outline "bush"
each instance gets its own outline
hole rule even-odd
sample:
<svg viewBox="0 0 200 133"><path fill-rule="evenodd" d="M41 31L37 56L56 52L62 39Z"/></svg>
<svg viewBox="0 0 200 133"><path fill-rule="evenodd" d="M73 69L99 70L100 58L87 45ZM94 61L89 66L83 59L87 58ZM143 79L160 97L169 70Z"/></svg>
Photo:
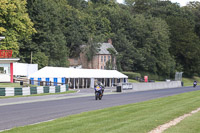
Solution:
<svg viewBox="0 0 200 133"><path fill-rule="evenodd" d="M166 81L164 80L169 78L163 76L159 76L159 75L147 72L140 72L140 73L143 79L145 77L143 76L148 76L148 80L153 80L162 81Z"/></svg>
<svg viewBox="0 0 200 133"><path fill-rule="evenodd" d="M148 80L153 81L157 80L158 81L165 81L167 79L171 79L169 77L165 76L161 76L157 74L155 74L148 72L121 72L126 75L127 75L129 79L132 79L137 80L141 82L144 82L144 76L148 76Z"/></svg>
<svg viewBox="0 0 200 133"><path fill-rule="evenodd" d="M127 75L129 79L133 79L138 80L138 78L141 78L141 74L140 73L132 72L121 72L126 75Z"/></svg>

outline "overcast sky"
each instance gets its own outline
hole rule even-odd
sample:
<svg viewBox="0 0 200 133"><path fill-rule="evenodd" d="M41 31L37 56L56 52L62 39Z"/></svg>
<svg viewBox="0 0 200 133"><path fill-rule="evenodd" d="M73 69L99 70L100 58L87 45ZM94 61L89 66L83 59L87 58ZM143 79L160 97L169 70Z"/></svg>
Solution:
<svg viewBox="0 0 200 133"><path fill-rule="evenodd" d="M172 2L176 2L180 4L181 6L185 6L189 1L200 1L200 0L171 0ZM116 0L120 3L121 3L125 0Z"/></svg>

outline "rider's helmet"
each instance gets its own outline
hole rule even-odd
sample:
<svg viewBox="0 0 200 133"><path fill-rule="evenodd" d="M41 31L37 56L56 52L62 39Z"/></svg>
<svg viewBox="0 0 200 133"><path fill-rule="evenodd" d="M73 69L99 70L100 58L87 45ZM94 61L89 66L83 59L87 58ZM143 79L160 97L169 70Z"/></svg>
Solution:
<svg viewBox="0 0 200 133"><path fill-rule="evenodd" d="M98 85L102 85L102 83L101 82L97 82Z"/></svg>

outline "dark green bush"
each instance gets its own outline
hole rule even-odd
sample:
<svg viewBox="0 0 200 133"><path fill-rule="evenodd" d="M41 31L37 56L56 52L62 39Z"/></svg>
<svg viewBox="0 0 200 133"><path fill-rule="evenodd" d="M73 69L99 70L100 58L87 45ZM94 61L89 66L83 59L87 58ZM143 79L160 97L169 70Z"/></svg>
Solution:
<svg viewBox="0 0 200 133"><path fill-rule="evenodd" d="M140 73L132 72L121 72L126 75L127 75L129 79L136 79L141 78L141 74Z"/></svg>
<svg viewBox="0 0 200 133"><path fill-rule="evenodd" d="M144 78L144 76L148 76L148 80L164 81L167 79L171 79L169 77L161 76L160 75L147 72L121 72L126 75L127 75L129 79L139 80L140 81L141 79L141 82Z"/></svg>
<svg viewBox="0 0 200 133"><path fill-rule="evenodd" d="M148 76L148 80L154 80L161 81L165 81L165 79L169 79L169 78L162 76L157 75L159 74L155 74L147 72L140 72L142 78L144 78L144 76Z"/></svg>

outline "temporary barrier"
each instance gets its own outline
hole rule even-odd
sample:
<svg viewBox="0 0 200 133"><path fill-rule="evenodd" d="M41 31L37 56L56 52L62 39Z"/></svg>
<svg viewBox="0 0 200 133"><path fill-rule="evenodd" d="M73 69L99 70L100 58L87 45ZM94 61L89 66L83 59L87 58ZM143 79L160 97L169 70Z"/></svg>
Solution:
<svg viewBox="0 0 200 133"><path fill-rule="evenodd" d="M42 86L38 87L28 87L16 88L12 87L0 88L0 96L9 96L24 95L31 95L35 94L48 93L56 93L68 91L68 85L66 84L67 85L55 86L50 86L40 87Z"/></svg>

